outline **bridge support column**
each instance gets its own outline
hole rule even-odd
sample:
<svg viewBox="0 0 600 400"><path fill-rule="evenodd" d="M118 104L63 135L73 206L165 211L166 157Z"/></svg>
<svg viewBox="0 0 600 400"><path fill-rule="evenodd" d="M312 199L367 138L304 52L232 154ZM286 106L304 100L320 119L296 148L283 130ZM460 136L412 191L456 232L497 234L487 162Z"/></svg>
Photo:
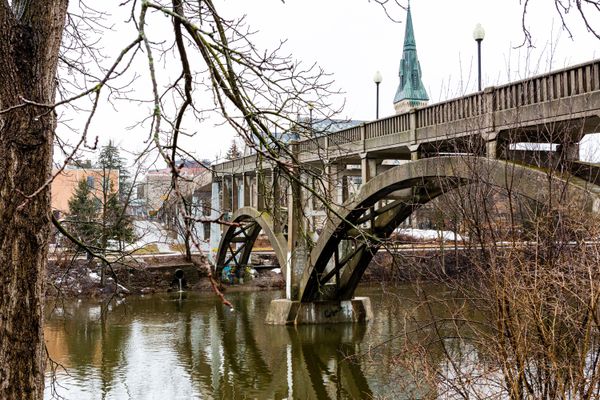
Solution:
<svg viewBox="0 0 600 400"><path fill-rule="evenodd" d="M421 159L422 157L421 151L420 149L420 145L411 145L410 147L409 145L410 155L410 159L411 161L415 161Z"/></svg>
<svg viewBox="0 0 600 400"><path fill-rule="evenodd" d="M213 222L210 225L210 240L209 244L210 248L209 253L209 260L214 266L216 263L216 256L221 238L221 225L217 223ZM220 191L220 183L213 180L211 188L211 213L210 217L212 221L216 221L220 217L221 211L221 206L219 193Z"/></svg>
<svg viewBox="0 0 600 400"><path fill-rule="evenodd" d="M241 207L251 206L250 202L251 196L251 179L249 175L245 173L244 173L242 177L242 193L241 197L242 201Z"/></svg>
<svg viewBox="0 0 600 400"><path fill-rule="evenodd" d="M344 204L348 199L349 197L349 193L348 176L344 174L341 177L341 199L340 204Z"/></svg>
<svg viewBox="0 0 600 400"><path fill-rule="evenodd" d="M232 212L233 212L237 211L240 207L240 193L241 195L241 199L243 200L243 192L241 193L240 192L239 178L234 175L232 175ZM243 185L241 189L243 190Z"/></svg>
<svg viewBox="0 0 600 400"><path fill-rule="evenodd" d="M334 163L326 162L325 167L325 198L331 203L335 202L337 198L335 194L336 187L337 173L337 167Z"/></svg>
<svg viewBox="0 0 600 400"><path fill-rule="evenodd" d="M256 202L255 202L257 210L265 210L265 200L266 186L267 182L265 174L265 170L257 170L256 181Z"/></svg>
<svg viewBox="0 0 600 400"><path fill-rule="evenodd" d="M559 151L562 153L564 160L569 161L579 161L579 152L580 150L579 143L565 143L567 144L563 144L559 147Z"/></svg>
<svg viewBox="0 0 600 400"><path fill-rule="evenodd" d="M369 158L366 153L361 155L361 176L362 184L364 184L377 175L377 167L378 161L377 159Z"/></svg>
<svg viewBox="0 0 600 400"><path fill-rule="evenodd" d="M491 140L486 142L486 156L487 158L496 159L497 157L497 152L498 148L496 140Z"/></svg>
<svg viewBox="0 0 600 400"><path fill-rule="evenodd" d="M319 301L303 303L299 301L292 301L285 299L281 299L272 301L265 321L266 324L275 325L327 324L332 323L362 323L370 321L373 317L370 299L367 297L357 297L351 300L333 301Z"/></svg>
<svg viewBox="0 0 600 400"><path fill-rule="evenodd" d="M497 132L493 131L487 132L480 135L485 142L485 157L492 159L498 159L501 154L500 150L506 146L505 140L499 141L499 136Z"/></svg>
<svg viewBox="0 0 600 400"><path fill-rule="evenodd" d="M296 174L297 180L290 179L288 194L288 244L287 259L285 267L286 285L286 299L291 301L298 299L299 286L303 271L306 266L306 261L308 254L306 241L302 222L304 217L302 207L302 188L299 182L301 178L298 170L291 172ZM293 144L293 151L297 151L297 145Z"/></svg>
<svg viewBox="0 0 600 400"><path fill-rule="evenodd" d="M222 196L221 201L222 199L221 209L223 212L227 212L231 213L233 212L232 208L232 181L229 180L230 176L223 176L221 183Z"/></svg>
<svg viewBox="0 0 600 400"><path fill-rule="evenodd" d="M273 217L274 231L278 233L282 232L285 224L283 220L284 216L282 212L282 208L285 202L284 197L285 193L282 190L281 180L283 179L280 172L279 167L274 167L272 171L271 185L272 193L272 204L271 208Z"/></svg>

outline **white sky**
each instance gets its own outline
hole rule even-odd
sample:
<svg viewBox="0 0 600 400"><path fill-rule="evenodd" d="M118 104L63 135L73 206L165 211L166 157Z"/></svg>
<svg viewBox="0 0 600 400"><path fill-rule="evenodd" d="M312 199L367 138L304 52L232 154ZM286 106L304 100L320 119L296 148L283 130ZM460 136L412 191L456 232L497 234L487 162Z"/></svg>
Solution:
<svg viewBox="0 0 600 400"><path fill-rule="evenodd" d="M476 44L472 37L473 28L479 21L487 32L482 45L484 86L498 84L565 66L587 61L600 56L600 41L585 30L573 9L566 20L573 33L573 40L562 30L551 0L531 0L527 21L536 48L516 48L525 39L521 27L522 7L517 0L412 0L411 7L415 34L424 83L432 103L475 90L476 84ZM375 71L380 70L383 76L380 92L380 117L393 114L392 100L398 84L398 66L402 51L405 11L392 4L387 10L401 23L392 22L378 4L368 0L286 0L284 5L280 0L215 0L224 15L233 17L246 13L248 25L258 31L255 41L259 47L274 48L281 39L287 39L284 51L307 64L316 62L334 77L337 87L345 92L345 109L340 117L369 120L375 117L375 86L372 80ZM148 131L142 127L126 130L136 119L134 115L138 110L147 111L145 106L118 103L117 110L102 104L92 134L98 136L101 145L111 138L125 149L140 149ZM217 154L224 154L234 134L227 127L216 127L209 121L196 123L197 137L185 141L187 147L199 158L214 159ZM124 31L115 24L115 31L105 35L102 42L106 53L116 55L134 33L131 29ZM133 97L148 98L149 87L140 87ZM600 28L600 20L590 21ZM111 10L117 19L119 11Z"/></svg>

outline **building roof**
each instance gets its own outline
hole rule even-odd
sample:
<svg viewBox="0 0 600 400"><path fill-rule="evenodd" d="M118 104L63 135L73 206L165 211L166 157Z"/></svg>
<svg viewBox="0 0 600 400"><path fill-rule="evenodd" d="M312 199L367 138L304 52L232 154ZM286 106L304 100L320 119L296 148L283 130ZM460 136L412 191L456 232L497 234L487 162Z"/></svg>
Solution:
<svg viewBox="0 0 600 400"><path fill-rule="evenodd" d="M399 68L399 74L400 82L394 98L394 104L407 100L410 102L414 101L416 106L421 102L429 100L426 90L421 79L421 70L417 55L416 42L414 34L410 5L410 3L407 10L406 25L404 39L404 44L402 57Z"/></svg>
<svg viewBox="0 0 600 400"><path fill-rule="evenodd" d="M207 171L207 167L202 163L196 161L186 160L178 160L174 163L180 168L179 172L181 176L188 177L194 177L203 173ZM166 167L161 169L151 170L146 173L146 176L153 176L151 177L163 176L171 178L172 172L171 168Z"/></svg>
<svg viewBox="0 0 600 400"><path fill-rule="evenodd" d="M297 136L294 140L301 140L312 137L317 137L347 129L363 124L365 121L360 120L338 119L329 118L319 119L312 119L312 123L309 117L303 117L299 119L299 125L291 132ZM297 128L302 127L302 130Z"/></svg>

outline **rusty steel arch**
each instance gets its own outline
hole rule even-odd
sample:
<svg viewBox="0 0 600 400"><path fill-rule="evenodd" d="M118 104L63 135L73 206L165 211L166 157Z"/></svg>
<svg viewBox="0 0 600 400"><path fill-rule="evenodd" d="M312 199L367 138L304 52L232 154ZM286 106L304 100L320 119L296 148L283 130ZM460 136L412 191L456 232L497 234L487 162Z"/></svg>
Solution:
<svg viewBox="0 0 600 400"><path fill-rule="evenodd" d="M549 175L543 170L501 160L471 156L449 156L422 159L399 165L375 177L362 186L359 192L346 204L337 210L334 217L329 220L310 255L299 286L300 300L304 302L333 299L346 300L351 298L368 264L381 245L381 241L389 236L417 207L430 201L448 190L477 181L482 181L498 187L510 188L512 192L540 202L559 195L575 203L584 211L597 213L600 208L600 187L578 178L570 176L565 178L554 176L550 179L565 189L557 192L548 190ZM377 208L376 203L383 199L389 199L392 194L393 199L387 205ZM340 245L344 241L347 251L341 252Z"/></svg>
<svg viewBox="0 0 600 400"><path fill-rule="evenodd" d="M232 263L238 266L247 266L255 242L261 230L266 234L277 258L277 259L285 278L285 265L287 258L287 240L283 234L275 232L272 218L270 214L265 211L259 211L252 207L242 207L235 212L232 216L231 223L222 235L219 246L216 259L216 272L220 275L222 268L227 264Z"/></svg>

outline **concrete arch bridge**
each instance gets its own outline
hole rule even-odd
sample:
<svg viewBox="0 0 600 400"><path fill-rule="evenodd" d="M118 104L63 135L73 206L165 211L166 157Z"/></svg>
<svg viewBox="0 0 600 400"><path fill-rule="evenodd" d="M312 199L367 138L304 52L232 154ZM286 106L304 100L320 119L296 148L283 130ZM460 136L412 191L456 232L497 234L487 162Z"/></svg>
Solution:
<svg viewBox="0 0 600 400"><path fill-rule="evenodd" d="M265 161L254 155L216 165L213 177L213 207L215 215L228 212L231 224L224 227L212 226L211 247L218 249L215 258L217 269L229 263L246 265L259 232L263 231L271 243L286 279L286 299L274 302L267 323L311 323L368 320L370 311L368 299L353 299L354 291L377 249L416 208L453 189L480 181L502 188L509 186L512 192L542 203L556 196L586 212L597 213L600 208L600 167L579 161L579 144L585 134L600 132L600 60L587 63L501 86L488 88L481 92L421 108L330 134L316 134L308 129L300 133L307 138L289 145L300 165L295 180L285 176L276 164Z"/></svg>

